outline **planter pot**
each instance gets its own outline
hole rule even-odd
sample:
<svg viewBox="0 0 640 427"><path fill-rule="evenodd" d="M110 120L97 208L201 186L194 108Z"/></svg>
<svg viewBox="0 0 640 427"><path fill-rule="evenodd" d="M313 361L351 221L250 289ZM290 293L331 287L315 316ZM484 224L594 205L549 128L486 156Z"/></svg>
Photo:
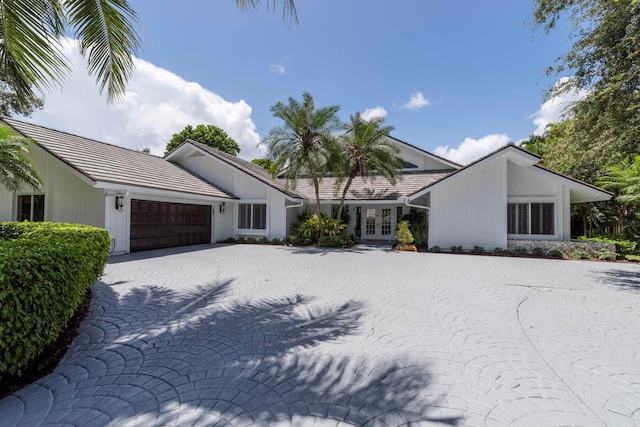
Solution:
<svg viewBox="0 0 640 427"><path fill-rule="evenodd" d="M412 244L410 245L401 245L403 244L399 245L400 250L405 251L410 251L417 252L417 250L416 246Z"/></svg>

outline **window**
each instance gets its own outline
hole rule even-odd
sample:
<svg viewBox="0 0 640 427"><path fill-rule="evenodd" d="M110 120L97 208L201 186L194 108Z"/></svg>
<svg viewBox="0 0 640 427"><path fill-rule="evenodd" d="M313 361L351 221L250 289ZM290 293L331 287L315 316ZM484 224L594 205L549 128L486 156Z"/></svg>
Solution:
<svg viewBox="0 0 640 427"><path fill-rule="evenodd" d="M44 221L44 195L18 195L18 204L17 221L25 221L39 222Z"/></svg>
<svg viewBox="0 0 640 427"><path fill-rule="evenodd" d="M238 229L253 229L266 230L266 204L239 204L238 219Z"/></svg>
<svg viewBox="0 0 640 427"><path fill-rule="evenodd" d="M554 235L554 203L516 203L507 205L507 233L509 234Z"/></svg>

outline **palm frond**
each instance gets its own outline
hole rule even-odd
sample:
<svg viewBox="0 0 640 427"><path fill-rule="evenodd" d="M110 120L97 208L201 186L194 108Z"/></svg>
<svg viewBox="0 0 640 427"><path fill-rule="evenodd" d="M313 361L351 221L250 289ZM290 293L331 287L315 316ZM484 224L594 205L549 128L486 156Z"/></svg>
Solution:
<svg viewBox="0 0 640 427"><path fill-rule="evenodd" d="M44 89L50 89L59 85L66 76L69 69L62 54L57 37L62 33L64 26L64 13L59 1L55 0L2 0L0 4L0 70L6 81L10 82L17 93L22 96L34 96L33 88Z"/></svg>
<svg viewBox="0 0 640 427"><path fill-rule="evenodd" d="M285 21L291 21L298 23L297 13L294 0L267 0L267 10L272 9L275 11L281 3L282 11L282 16ZM258 8L262 2L261 0L236 0L237 7L241 9L241 10L254 9L254 10Z"/></svg>
<svg viewBox="0 0 640 427"><path fill-rule="evenodd" d="M95 77L101 93L106 89L109 102L119 102L125 94L126 84L134 69L133 55L137 53L140 43L135 27L138 23L136 13L129 5L126 0L65 0L64 3L69 15L69 21L74 30L75 37L80 41L80 53L87 58L89 73Z"/></svg>

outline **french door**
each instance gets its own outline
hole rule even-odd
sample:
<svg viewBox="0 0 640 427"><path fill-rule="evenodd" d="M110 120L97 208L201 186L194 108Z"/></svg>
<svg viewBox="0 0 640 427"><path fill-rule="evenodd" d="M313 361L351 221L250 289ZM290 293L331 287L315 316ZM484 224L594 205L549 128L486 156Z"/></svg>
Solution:
<svg viewBox="0 0 640 427"><path fill-rule="evenodd" d="M393 232L395 228L396 219L393 217L394 211L391 207L367 206L363 206L362 210L363 220L361 226L362 228L361 235L363 239L376 240L387 240L393 237Z"/></svg>

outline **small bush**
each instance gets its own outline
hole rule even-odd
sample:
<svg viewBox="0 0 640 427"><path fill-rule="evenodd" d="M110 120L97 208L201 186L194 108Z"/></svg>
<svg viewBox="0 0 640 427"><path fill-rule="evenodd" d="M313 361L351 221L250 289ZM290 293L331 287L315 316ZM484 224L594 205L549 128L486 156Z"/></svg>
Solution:
<svg viewBox="0 0 640 427"><path fill-rule="evenodd" d="M20 376L21 370L49 344L55 341L85 297L87 290L101 275L106 261L111 241L109 233L105 230L84 225L44 223L2 223L3 237L0 241L0 353L0 378L6 374Z"/></svg>
<svg viewBox="0 0 640 427"><path fill-rule="evenodd" d="M276 245L281 243L281 240L278 238L273 238L271 241L271 243Z"/></svg>
<svg viewBox="0 0 640 427"><path fill-rule="evenodd" d="M431 253L432 252L437 253L441 252L441 248L437 245L436 245L430 248Z"/></svg>
<svg viewBox="0 0 640 427"><path fill-rule="evenodd" d="M485 251L484 247L476 245L475 244L471 251L471 253L476 254L481 254L485 253Z"/></svg>
<svg viewBox="0 0 640 427"><path fill-rule="evenodd" d="M534 247L531 254L537 257L542 257L546 256L547 252L546 250L540 247Z"/></svg>
<svg viewBox="0 0 640 427"><path fill-rule="evenodd" d="M266 237L265 236L261 237L258 241L258 243L263 244L269 244L270 242L270 240Z"/></svg>
<svg viewBox="0 0 640 427"><path fill-rule="evenodd" d="M526 248L518 247L511 251L511 253L512 255L517 256L528 256L529 254L529 253Z"/></svg>
<svg viewBox="0 0 640 427"><path fill-rule="evenodd" d="M500 247L497 247L493 249L492 253L493 253L497 255L503 255L507 253L504 249Z"/></svg>
<svg viewBox="0 0 640 427"><path fill-rule="evenodd" d="M236 239L236 243L238 243L242 244L246 242L245 238L244 236L240 236Z"/></svg>
<svg viewBox="0 0 640 427"><path fill-rule="evenodd" d="M605 260L609 261L616 260L617 256L616 252L612 252L604 248L594 252L594 256L599 259L601 260Z"/></svg>
<svg viewBox="0 0 640 427"><path fill-rule="evenodd" d="M293 235L288 235L284 240L285 244L294 244L298 243L298 239L297 236Z"/></svg>
<svg viewBox="0 0 640 427"><path fill-rule="evenodd" d="M547 254L547 256L551 258L560 259L564 258L564 254L558 249L551 249Z"/></svg>
<svg viewBox="0 0 640 427"><path fill-rule="evenodd" d="M225 238L226 239L220 241L220 243L234 243L237 241L232 237L229 237Z"/></svg>
<svg viewBox="0 0 640 427"><path fill-rule="evenodd" d="M245 241L245 243L249 244L253 244L257 243L257 242L256 238L252 237L247 237Z"/></svg>
<svg viewBox="0 0 640 427"><path fill-rule="evenodd" d="M627 261L636 262L640 262L640 255L626 255L625 258Z"/></svg>
<svg viewBox="0 0 640 427"><path fill-rule="evenodd" d="M401 221L397 226L396 233L396 237L398 241L401 245L409 245L414 242L414 238L410 230L409 231L408 221Z"/></svg>
<svg viewBox="0 0 640 427"><path fill-rule="evenodd" d="M583 250L576 249L576 250L571 251L569 254L570 257L578 259L589 259L591 258L591 254Z"/></svg>
<svg viewBox="0 0 640 427"><path fill-rule="evenodd" d="M322 247L341 248L350 245L350 240L347 236L339 235L334 236L324 236L318 240L318 247Z"/></svg>
<svg viewBox="0 0 640 427"><path fill-rule="evenodd" d="M453 253L463 253L463 249L461 245L457 246L453 245L455 246L451 246L450 251Z"/></svg>

